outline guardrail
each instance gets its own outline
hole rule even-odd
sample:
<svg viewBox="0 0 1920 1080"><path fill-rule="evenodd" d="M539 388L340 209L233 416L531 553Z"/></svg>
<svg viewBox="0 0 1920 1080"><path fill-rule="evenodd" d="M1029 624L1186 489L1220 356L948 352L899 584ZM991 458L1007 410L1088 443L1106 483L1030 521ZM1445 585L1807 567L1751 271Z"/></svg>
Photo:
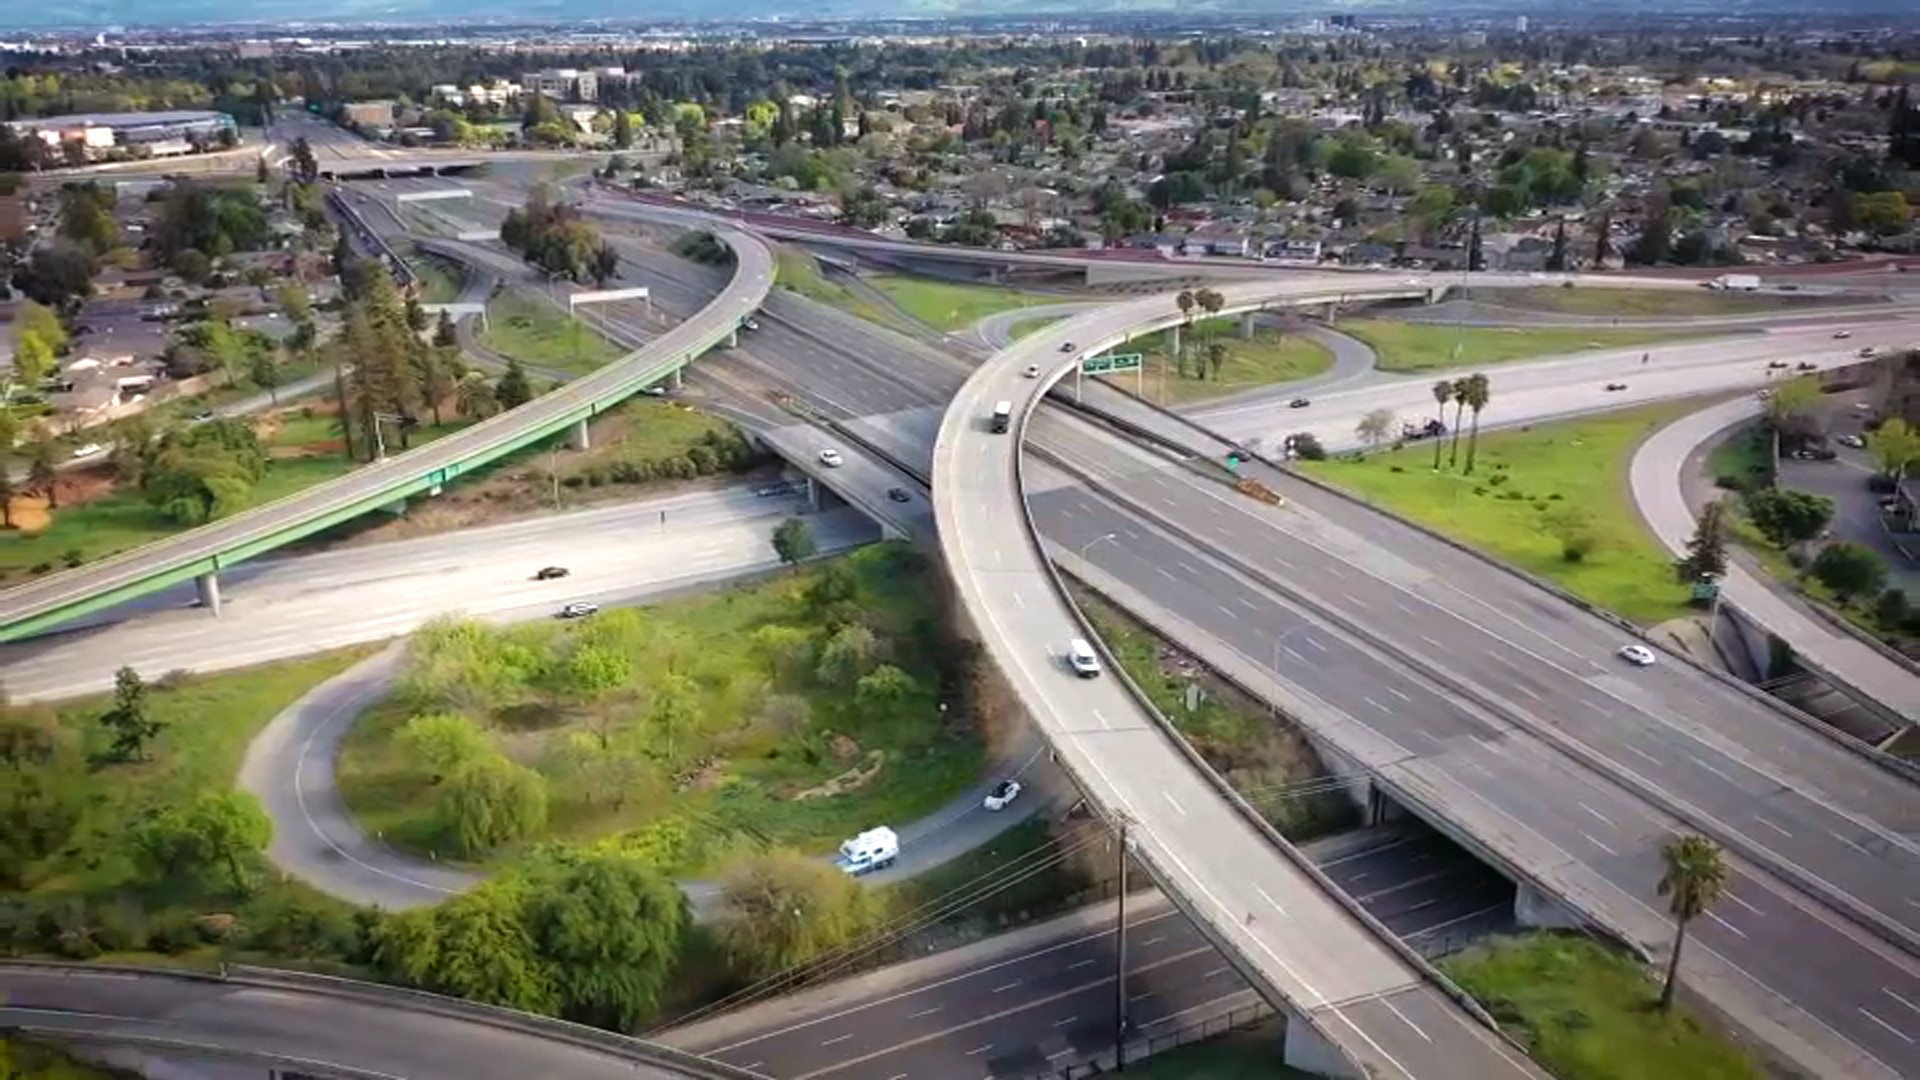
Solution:
<svg viewBox="0 0 1920 1080"><path fill-rule="evenodd" d="M0 970L14 968L71 973L77 976L133 976L280 991L288 993L325 996L375 1008L398 1009L492 1027L609 1054L704 1080L765 1080L760 1074L682 1050L571 1022L404 988L322 975L262 967L232 966L217 974L147 967L18 960L0 961Z"/></svg>
<svg viewBox="0 0 1920 1080"><path fill-rule="evenodd" d="M369 226L361 215L340 193L337 187L327 191L327 202L349 223L362 238L372 243L380 252L386 265L404 287L418 284L418 276L408 263L395 252L384 238Z"/></svg>
<svg viewBox="0 0 1920 1080"><path fill-rule="evenodd" d="M1121 1071L1128 1062L1137 1063L1154 1055L1181 1047L1222 1037L1237 1031L1253 1029L1277 1016L1275 1009L1263 1002L1259 1002L1171 1030L1167 1034L1139 1037L1125 1041L1114 1053L1098 1054L1086 1061L1048 1072L1032 1074L1028 1080L1074 1080L1103 1075L1110 1071ZM1279 1061L1279 1043L1273 1046L1275 1063Z"/></svg>

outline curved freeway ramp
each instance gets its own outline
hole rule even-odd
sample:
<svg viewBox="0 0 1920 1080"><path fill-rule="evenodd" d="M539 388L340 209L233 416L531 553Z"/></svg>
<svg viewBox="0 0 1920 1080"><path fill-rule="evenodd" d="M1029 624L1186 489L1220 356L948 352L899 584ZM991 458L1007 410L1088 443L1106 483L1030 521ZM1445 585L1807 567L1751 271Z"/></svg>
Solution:
<svg viewBox="0 0 1920 1080"><path fill-rule="evenodd" d="M965 611L1064 764L1095 803L1126 825L1135 854L1262 993L1289 1012L1288 1061L1332 1075L1474 1080L1545 1075L1497 1033L1482 1024L1399 943L1362 914L1234 803L1183 751L1117 673L1094 679L1077 679L1063 660L1070 639L1093 636L1081 622L1042 553L1019 484L1023 428L1051 385L1072 371L1083 356L1180 320L1162 296L1107 307L1046 328L985 363L965 384L945 414L934 452L934 500L941 545ZM1307 278L1228 287L1228 309L1358 298L1426 297L1425 284L1405 282L1364 286ZM1013 431L996 435L988 420L1000 400L1013 403ZM1028 364L1041 365L1042 378L1025 378Z"/></svg>
<svg viewBox="0 0 1920 1080"><path fill-rule="evenodd" d="M762 304L773 281L773 255L764 243L736 230L718 232L735 254L734 275L723 290L699 312L626 357L531 402L418 449L361 468L344 477L223 520L74 570L48 576L0 593L0 642L17 640L71 619L174 584L217 573L220 569L405 498L428 493L508 453L587 420L728 339L749 313Z"/></svg>
<svg viewBox="0 0 1920 1080"><path fill-rule="evenodd" d="M667 1047L579 1025L430 994L329 977L259 969L237 969L223 977L162 970L83 965L0 962L0 1033L16 1032L61 1042L129 1047L177 1057L234 1059L312 1076L420 1080L469 1080L480 1077L565 1077L571 1080L657 1080L681 1076L712 1080L756 1080L759 1074Z"/></svg>

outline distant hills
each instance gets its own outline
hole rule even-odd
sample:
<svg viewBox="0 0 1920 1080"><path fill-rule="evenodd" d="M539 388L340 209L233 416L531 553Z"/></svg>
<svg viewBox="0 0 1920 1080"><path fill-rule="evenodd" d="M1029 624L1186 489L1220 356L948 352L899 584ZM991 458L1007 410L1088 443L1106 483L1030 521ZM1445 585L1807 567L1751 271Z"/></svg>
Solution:
<svg viewBox="0 0 1920 1080"><path fill-rule="evenodd" d="M581 20L720 21L782 17L799 19L936 17L1037 17L1053 11L1068 17L1165 13L1220 15L1315 15L1348 12L1386 16L1527 14L1551 20L1556 10L1533 0L1467 0L1439 6L1419 0L659 0L637 4L630 0L256 0L240 6L225 0L70 0L59 4L0 3L0 28L49 27L160 27L229 24L397 24L418 25ZM1578 6L1579 14L1634 14L1749 16L1809 13L1805 0L1604 0ZM1886 14L1913 16L1909 0L1829 0L1813 7L1827 16Z"/></svg>

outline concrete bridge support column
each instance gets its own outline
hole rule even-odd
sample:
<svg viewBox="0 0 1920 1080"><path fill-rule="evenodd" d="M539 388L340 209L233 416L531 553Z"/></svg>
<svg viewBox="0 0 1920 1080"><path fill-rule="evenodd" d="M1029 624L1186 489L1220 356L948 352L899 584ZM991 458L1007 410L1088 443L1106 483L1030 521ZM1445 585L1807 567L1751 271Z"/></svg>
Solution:
<svg viewBox="0 0 1920 1080"><path fill-rule="evenodd" d="M1364 1080L1363 1075L1339 1048L1327 1040L1302 1017L1290 1009L1286 1009L1283 1060L1286 1065L1314 1075L1345 1080Z"/></svg>
<svg viewBox="0 0 1920 1080"><path fill-rule="evenodd" d="M1255 312L1250 311L1242 314L1240 322L1240 335L1243 340L1251 341L1254 337L1255 331Z"/></svg>
<svg viewBox="0 0 1920 1080"><path fill-rule="evenodd" d="M588 423L585 419L575 422L571 430L569 438L569 447L576 451L583 451L590 448L590 435Z"/></svg>
<svg viewBox="0 0 1920 1080"><path fill-rule="evenodd" d="M217 573L210 572L196 577L196 587L200 606L210 611L217 618L221 611L221 597Z"/></svg>
<svg viewBox="0 0 1920 1080"><path fill-rule="evenodd" d="M825 509L825 492L824 485L810 476L805 477L807 504L810 511L819 512Z"/></svg>
<svg viewBox="0 0 1920 1080"><path fill-rule="evenodd" d="M1330 326L1336 324L1339 307L1337 303L1330 302L1325 305L1323 319Z"/></svg>
<svg viewBox="0 0 1920 1080"><path fill-rule="evenodd" d="M737 328L729 332L726 342L726 347L732 349L738 347L739 333Z"/></svg>
<svg viewBox="0 0 1920 1080"><path fill-rule="evenodd" d="M1517 886L1515 900L1515 921L1525 927L1541 929L1583 929L1586 924L1578 915L1557 899L1543 893L1531 884L1523 882Z"/></svg>
<svg viewBox="0 0 1920 1080"><path fill-rule="evenodd" d="M678 391L682 389L683 385L683 374L684 368L675 368L670 375L669 380L669 386L671 390Z"/></svg>
<svg viewBox="0 0 1920 1080"><path fill-rule="evenodd" d="M1168 342L1170 354L1176 358L1180 355L1181 347L1181 328L1178 324L1168 329Z"/></svg>

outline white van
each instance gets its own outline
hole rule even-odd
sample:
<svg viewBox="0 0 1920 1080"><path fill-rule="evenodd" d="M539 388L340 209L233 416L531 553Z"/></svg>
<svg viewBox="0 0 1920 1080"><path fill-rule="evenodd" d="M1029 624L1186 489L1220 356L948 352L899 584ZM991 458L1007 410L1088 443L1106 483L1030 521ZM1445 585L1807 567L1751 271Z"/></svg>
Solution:
<svg viewBox="0 0 1920 1080"><path fill-rule="evenodd" d="M1013 408L1011 401L1003 401L995 403L991 423L993 433L1004 433L1008 431Z"/></svg>
<svg viewBox="0 0 1920 1080"><path fill-rule="evenodd" d="M1090 643L1080 638L1075 638L1070 641L1067 657L1070 668L1081 678L1090 678L1098 676L1101 671L1099 660Z"/></svg>
<svg viewBox="0 0 1920 1080"><path fill-rule="evenodd" d="M892 865L899 853L899 842L896 833L889 827L879 826L864 831L842 843L836 863L843 871L856 876Z"/></svg>

